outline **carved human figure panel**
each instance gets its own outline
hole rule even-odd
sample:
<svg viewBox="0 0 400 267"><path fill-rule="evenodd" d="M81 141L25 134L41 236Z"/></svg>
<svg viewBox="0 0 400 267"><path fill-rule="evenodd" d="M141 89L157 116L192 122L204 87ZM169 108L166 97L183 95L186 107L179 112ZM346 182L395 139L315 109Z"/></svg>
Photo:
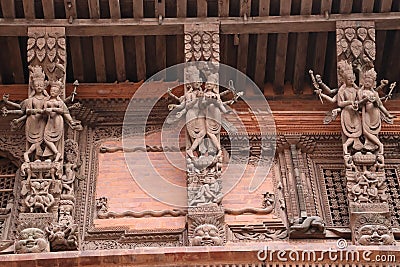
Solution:
<svg viewBox="0 0 400 267"><path fill-rule="evenodd" d="M44 231L40 229L36 228L29 228L22 230L19 234L17 240L15 244L15 252L18 253L34 253L49 252L50 250L49 246L49 242L48 242Z"/></svg>

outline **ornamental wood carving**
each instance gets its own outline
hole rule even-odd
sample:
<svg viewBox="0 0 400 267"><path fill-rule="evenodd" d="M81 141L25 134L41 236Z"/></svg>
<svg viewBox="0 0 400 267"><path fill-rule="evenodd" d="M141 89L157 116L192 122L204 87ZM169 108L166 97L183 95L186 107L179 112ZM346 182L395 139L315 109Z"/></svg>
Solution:
<svg viewBox="0 0 400 267"><path fill-rule="evenodd" d="M15 253L21 253L44 252L49 251L74 250L78 249L78 227L74 220L76 199L75 194L75 180L80 179L78 172L80 165L79 148L76 140L66 138L65 134L68 128L75 132L82 130L81 121L74 120L70 113L71 106L66 105L74 101L76 91L69 97L65 99L65 64L66 60L65 45L65 28L29 28L28 33L28 43L29 83L28 98L19 103L15 103L9 100L9 95L4 95L3 99L6 106L2 110L4 116L11 115L18 115L19 117L12 120L11 127L16 130L25 126L26 149L23 154L23 162L20 168L22 178L19 195L19 222L26 222L29 217L29 222L38 226L28 226L24 229L21 228L15 244ZM29 242L35 242L36 249L29 249ZM38 240L29 240L32 235L39 236ZM44 239L49 245L42 244ZM77 133L69 136L77 137Z"/></svg>
<svg viewBox="0 0 400 267"><path fill-rule="evenodd" d="M376 85L377 74L374 69L375 49L375 31L373 22L337 22L337 31L338 89L331 89L323 83L321 77L310 72L315 90L321 101L325 100L338 106L328 113L323 123L330 123L340 114L342 133L342 141L348 203L353 242L359 245L386 245L395 244L391 228L389 208L387 193L387 185L385 169L384 148L379 136L382 122L392 124L395 117L385 108L384 104L390 97L396 83L391 83L389 93L381 98L378 92L390 83L386 80L381 80L379 86ZM367 219L374 216L373 220Z"/></svg>

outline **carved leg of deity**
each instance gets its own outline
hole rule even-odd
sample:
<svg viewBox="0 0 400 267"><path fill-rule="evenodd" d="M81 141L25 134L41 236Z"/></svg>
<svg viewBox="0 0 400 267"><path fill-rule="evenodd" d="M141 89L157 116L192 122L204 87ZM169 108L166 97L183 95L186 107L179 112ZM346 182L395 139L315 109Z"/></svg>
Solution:
<svg viewBox="0 0 400 267"><path fill-rule="evenodd" d="M55 157L54 161L57 162L59 161L61 157L61 152L60 154L58 150L55 145L55 144L49 141L45 140L46 145L48 146L50 150L54 153Z"/></svg>
<svg viewBox="0 0 400 267"><path fill-rule="evenodd" d="M28 150L24 153L24 161L26 162L30 162L29 155L38 150L39 148L40 150L40 143L36 143L32 144Z"/></svg>
<svg viewBox="0 0 400 267"><path fill-rule="evenodd" d="M383 154L384 148L382 142L380 142L379 138L376 136L367 132L364 132L364 136L366 137L366 141L364 147L367 150L373 151L376 150L377 146L379 148L378 152L379 154Z"/></svg>
<svg viewBox="0 0 400 267"><path fill-rule="evenodd" d="M190 148L188 150L187 148L187 153L189 157L194 158L194 154L193 154L194 152L203 140L205 136L205 131L203 135L201 132L201 136L199 133L200 136L194 139L194 140Z"/></svg>

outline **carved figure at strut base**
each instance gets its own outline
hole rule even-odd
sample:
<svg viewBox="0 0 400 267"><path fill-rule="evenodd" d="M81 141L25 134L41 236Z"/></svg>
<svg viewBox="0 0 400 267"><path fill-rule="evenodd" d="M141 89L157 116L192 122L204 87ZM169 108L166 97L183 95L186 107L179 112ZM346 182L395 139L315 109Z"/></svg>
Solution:
<svg viewBox="0 0 400 267"><path fill-rule="evenodd" d="M17 239L15 243L15 253L19 254L26 253L35 253L50 252L49 242L47 240L46 235L44 231L38 228L26 228L19 233Z"/></svg>

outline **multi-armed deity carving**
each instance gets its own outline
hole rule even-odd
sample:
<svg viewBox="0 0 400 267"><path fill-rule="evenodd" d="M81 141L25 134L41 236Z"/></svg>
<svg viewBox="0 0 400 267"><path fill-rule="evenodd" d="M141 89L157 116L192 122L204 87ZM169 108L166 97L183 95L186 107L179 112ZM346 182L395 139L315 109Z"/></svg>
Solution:
<svg viewBox="0 0 400 267"><path fill-rule="evenodd" d="M65 38L63 29L34 28L29 30L28 51L28 60L31 64L29 68L29 89L28 98L19 103L10 102L8 94L3 96L5 106L2 110L4 116L11 115L21 116L12 120L11 125L14 130L25 126L26 144L26 150L23 155L23 163L20 169L23 178L20 191L19 220L22 221L31 216L33 221L45 221L40 223L42 229L39 229L50 242L51 251L60 250L72 250L77 248L77 226L74 222L75 198L75 190L74 186L79 166L79 150L77 142L69 139L65 141L65 133L68 128L74 131L83 130L80 121L74 120L70 114L67 104L73 102L76 92L65 99ZM22 249L20 253L34 252ZM22 228L21 234L25 233Z"/></svg>
<svg viewBox="0 0 400 267"><path fill-rule="evenodd" d="M187 169L189 206L196 206L214 203L219 204L222 199L221 185L222 151L219 137L221 128L221 115L228 112L225 105L234 103L241 93L235 93L233 98L223 102L220 97L228 93L219 93L218 77L218 73L212 73L207 76L207 80L204 84L204 89L200 76L200 71L196 66L192 65L185 69L185 95L179 98L170 92L168 93L181 102L177 105L173 104L169 105L170 110L174 110L169 123L182 117L185 116L187 137Z"/></svg>
<svg viewBox="0 0 400 267"><path fill-rule="evenodd" d="M185 57L187 64L184 72L184 95L180 97L175 96L169 89L168 93L180 104L170 104L168 109L173 110L166 123L172 123L177 120L185 118L186 134L186 165L188 192L188 209L189 239L191 245L222 245L224 238L223 224L224 218L224 211L221 202L223 197L221 176L222 170L223 154L220 141L221 121L222 115L229 112L226 105L232 104L243 94L234 90L229 90L219 93L219 24L197 24L195 25L185 25ZM221 100L223 96L233 92L233 97L227 101ZM203 220L205 217L208 221Z"/></svg>
<svg viewBox="0 0 400 267"><path fill-rule="evenodd" d="M384 221L390 216L388 211L384 213L383 209L376 209L376 205L387 205L386 184L386 178L384 170L384 147L379 138L382 122L393 123L394 116L384 107L384 102L391 98L395 82L390 85L389 93L385 96L381 97L378 92L388 85L388 80L381 80L379 86L376 86L377 75L373 63L375 52L375 30L370 24L357 26L339 23L337 30L338 62L338 78L339 88L332 90L324 83L319 75L315 75L310 71L315 90L321 101L326 100L338 106L328 113L323 123L330 123L340 112L341 122L344 160L346 171L347 194L350 206L350 214L353 233L353 239L356 244L378 244L374 242L361 241L356 228L364 229L373 225L360 225L360 220L367 222L364 217L374 213ZM384 226L389 228L391 239L384 238L380 244L392 244L393 238L389 225Z"/></svg>

